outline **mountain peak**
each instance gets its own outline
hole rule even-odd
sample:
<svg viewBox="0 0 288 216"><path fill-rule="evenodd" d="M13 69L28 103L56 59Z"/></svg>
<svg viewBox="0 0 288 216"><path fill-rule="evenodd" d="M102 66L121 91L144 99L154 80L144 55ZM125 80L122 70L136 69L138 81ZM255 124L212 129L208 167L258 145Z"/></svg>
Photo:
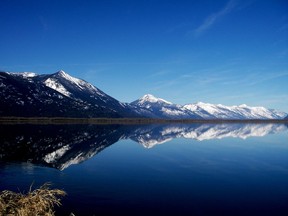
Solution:
<svg viewBox="0 0 288 216"><path fill-rule="evenodd" d="M63 70L60 70L53 75L55 75L59 77L63 78L68 81L74 84L75 84L81 89L83 88L83 84L84 86L87 82L82 80L78 78L73 77L67 73Z"/></svg>
<svg viewBox="0 0 288 216"><path fill-rule="evenodd" d="M62 74L66 74L66 72L65 71L61 69L62 70L57 71L57 73Z"/></svg>
<svg viewBox="0 0 288 216"><path fill-rule="evenodd" d="M208 103L206 103L199 101L200 102L196 102L195 105L208 105Z"/></svg>
<svg viewBox="0 0 288 216"><path fill-rule="evenodd" d="M158 98L151 94L146 94L140 99L141 103L147 102L154 103L160 102L168 104L172 104L172 103L161 98Z"/></svg>
<svg viewBox="0 0 288 216"><path fill-rule="evenodd" d="M242 104L238 106L241 108L247 108L249 107L245 104Z"/></svg>
<svg viewBox="0 0 288 216"><path fill-rule="evenodd" d="M155 95L150 94L146 94L140 99L143 100L152 101L156 101L159 99L154 96Z"/></svg>
<svg viewBox="0 0 288 216"><path fill-rule="evenodd" d="M55 73L55 74L60 76L65 77L69 76L70 78L70 75L63 70L60 70Z"/></svg>

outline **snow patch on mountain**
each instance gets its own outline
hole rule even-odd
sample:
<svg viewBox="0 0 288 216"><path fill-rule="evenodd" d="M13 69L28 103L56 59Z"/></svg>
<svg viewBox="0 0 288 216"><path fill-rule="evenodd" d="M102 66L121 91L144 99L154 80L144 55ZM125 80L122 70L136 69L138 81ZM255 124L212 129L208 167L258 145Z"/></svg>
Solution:
<svg viewBox="0 0 288 216"><path fill-rule="evenodd" d="M160 103L169 104L171 105L172 103L161 98L158 98L150 94L148 94L144 95L141 99L139 99L138 103L144 105L142 104L149 103L158 103L158 104Z"/></svg>
<svg viewBox="0 0 288 216"><path fill-rule="evenodd" d="M161 111L167 115L168 116L181 116L185 115L184 116L188 114L186 113L184 113L186 112L180 109L175 109L175 107L171 108L164 107L160 109L162 110Z"/></svg>
<svg viewBox="0 0 288 216"><path fill-rule="evenodd" d="M44 82L46 86L51 88L64 95L68 97L72 96L71 95L71 93L61 84L56 80L52 78L49 78L44 81Z"/></svg>
<svg viewBox="0 0 288 216"><path fill-rule="evenodd" d="M20 76L24 78L31 78L37 76L39 75L33 72L19 72L21 73L17 72L5 72L8 74L16 76Z"/></svg>
<svg viewBox="0 0 288 216"><path fill-rule="evenodd" d="M98 89L91 84L85 81L71 76L62 70L61 70L56 73L56 74L61 77L78 87L81 90L88 90L92 92L97 92L99 95L104 96Z"/></svg>

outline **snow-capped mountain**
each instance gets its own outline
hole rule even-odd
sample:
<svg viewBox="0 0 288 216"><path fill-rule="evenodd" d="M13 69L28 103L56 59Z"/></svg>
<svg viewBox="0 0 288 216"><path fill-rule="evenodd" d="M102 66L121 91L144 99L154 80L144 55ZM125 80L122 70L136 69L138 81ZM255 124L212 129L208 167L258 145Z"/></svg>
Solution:
<svg viewBox="0 0 288 216"><path fill-rule="evenodd" d="M263 107L250 107L245 104L243 104L239 106L226 106L219 104L218 105L206 103L198 102L200 103L188 104L183 107L197 114L206 119L283 119L286 114L287 113L277 111L272 109L268 109Z"/></svg>
<svg viewBox="0 0 288 216"><path fill-rule="evenodd" d="M163 99L159 98L156 97L150 94L146 94L141 98L129 104L139 110L140 109L146 112L142 114L151 117L161 118L178 119L201 119L203 118L199 115L192 112L180 105L174 104Z"/></svg>
<svg viewBox="0 0 288 216"><path fill-rule="evenodd" d="M167 118L178 119L238 119L282 119L288 114L286 113L277 111L272 109L268 109L263 107L250 107L244 104L239 106L225 106L220 104L216 105L212 104L199 102L200 103L188 104L183 106L181 105L174 104L163 99L155 97L155 96L148 94L130 104L134 106L150 112L151 117Z"/></svg>
<svg viewBox="0 0 288 216"><path fill-rule="evenodd" d="M55 73L51 74L38 75L31 72L18 73L4 72L0 72L0 116L44 117L81 117L85 118L94 117L109 117L113 118L132 117L170 119L282 119L288 114L286 113L262 107L250 107L246 105L232 106L217 105L206 103L198 103L183 105L174 104L161 98L158 98L150 94L145 95L141 98L129 104L120 102L84 80L73 77L61 70Z"/></svg>
<svg viewBox="0 0 288 216"><path fill-rule="evenodd" d="M54 74L46 76L41 76L41 80L46 86L51 88L68 97L76 100L77 101L88 103L88 105L93 106L101 107L105 109L109 109L123 117L139 117L130 107L127 103L122 103L110 96L105 93L91 84L83 80L73 77L66 73L62 69L60 71Z"/></svg>
<svg viewBox="0 0 288 216"><path fill-rule="evenodd" d="M83 80L73 77L61 70L53 74L43 75L39 75L27 72L21 73L0 72L0 97L1 101L0 116L40 116L73 117L139 117L139 115L131 109L129 105L122 103L106 94L91 84Z"/></svg>

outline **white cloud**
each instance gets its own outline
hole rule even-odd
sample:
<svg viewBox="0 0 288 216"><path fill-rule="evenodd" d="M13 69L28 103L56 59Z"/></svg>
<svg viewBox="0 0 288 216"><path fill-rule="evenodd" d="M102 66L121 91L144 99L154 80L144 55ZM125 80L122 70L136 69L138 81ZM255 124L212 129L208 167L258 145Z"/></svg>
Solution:
<svg viewBox="0 0 288 216"><path fill-rule="evenodd" d="M215 13L214 13L207 17L201 25L192 31L187 34L193 34L196 38L197 37L201 35L212 27L214 23L224 16L230 13L236 6L237 5L235 0L230 0L222 9Z"/></svg>

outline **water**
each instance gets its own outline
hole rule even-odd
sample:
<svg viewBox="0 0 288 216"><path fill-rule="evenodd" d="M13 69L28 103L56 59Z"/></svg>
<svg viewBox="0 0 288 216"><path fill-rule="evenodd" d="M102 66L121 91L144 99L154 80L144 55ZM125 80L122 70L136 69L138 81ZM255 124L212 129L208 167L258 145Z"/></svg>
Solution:
<svg viewBox="0 0 288 216"><path fill-rule="evenodd" d="M0 190L27 191L32 183L36 187L46 182L53 182L53 187L64 189L68 194L62 201L63 206L56 209L57 215L68 215L72 212L77 215L183 215L288 215L288 129L286 125L280 124L191 124L161 125L156 125L0 125L1 134L0 143Z"/></svg>

